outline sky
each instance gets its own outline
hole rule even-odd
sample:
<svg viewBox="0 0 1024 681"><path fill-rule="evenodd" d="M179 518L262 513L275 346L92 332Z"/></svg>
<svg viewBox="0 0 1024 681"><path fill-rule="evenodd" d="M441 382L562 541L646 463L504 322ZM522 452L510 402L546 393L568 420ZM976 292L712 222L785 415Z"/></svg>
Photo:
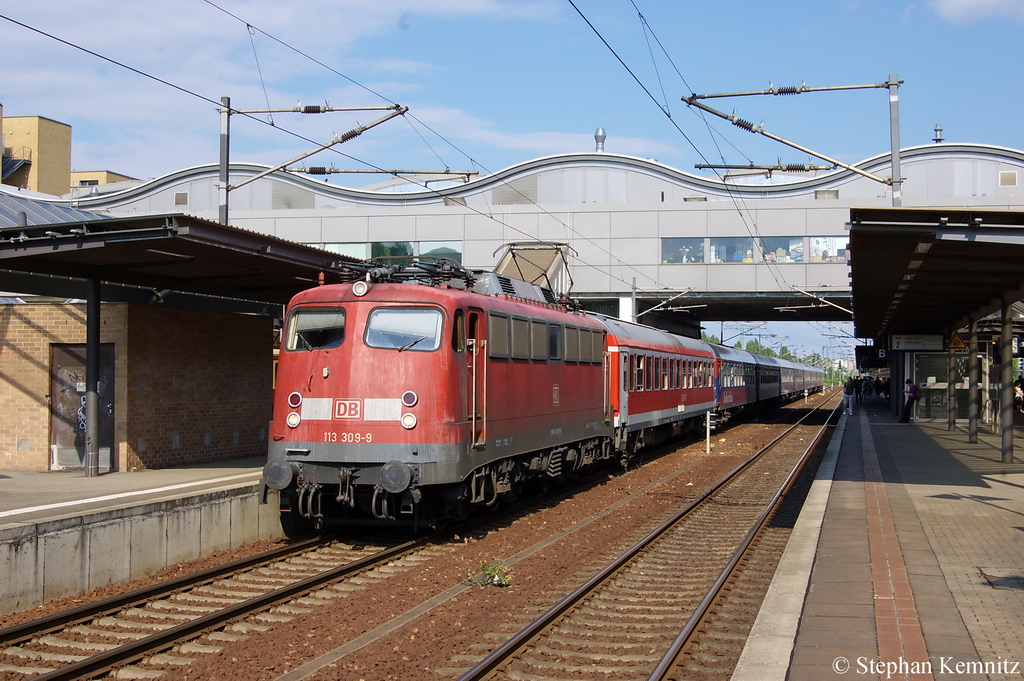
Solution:
<svg viewBox="0 0 1024 681"><path fill-rule="evenodd" d="M220 98L228 95L234 108L250 110L330 103L337 107L403 105L410 111L304 162L309 165L395 170L473 170L484 174L550 154L593 151L596 128L607 131L606 151L650 158L695 174L694 164L807 163L807 155L696 112L680 100L686 95L765 90L771 85L819 87L884 83L892 73L900 77L900 146L930 144L939 123L945 140L1024 148L1019 41L1024 22L1024 0L835 0L717 3L677 0L386 0L365 3L352 0L176 0L164 3L51 0L35 3L11 3L0 11L0 45L5 46L0 98L5 116L40 115L73 125L73 170L108 170L143 179L218 160ZM886 89L718 99L706 103L836 159L852 163L889 151L889 109ZM311 115L282 113L232 117L231 160L282 164L387 111ZM836 341L818 337L836 330L817 326L804 344L809 351ZM359 187L380 177L333 175L332 182Z"/></svg>

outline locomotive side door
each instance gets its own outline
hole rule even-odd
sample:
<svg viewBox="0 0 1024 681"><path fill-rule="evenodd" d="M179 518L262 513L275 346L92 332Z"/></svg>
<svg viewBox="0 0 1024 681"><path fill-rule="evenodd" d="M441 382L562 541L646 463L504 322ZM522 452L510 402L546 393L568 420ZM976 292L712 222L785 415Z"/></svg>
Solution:
<svg viewBox="0 0 1024 681"><path fill-rule="evenodd" d="M483 448L486 442L486 379L487 359L486 336L486 317L482 309L469 308L467 325L467 347L466 356L468 368L466 393L467 397L468 419L471 425L473 448Z"/></svg>

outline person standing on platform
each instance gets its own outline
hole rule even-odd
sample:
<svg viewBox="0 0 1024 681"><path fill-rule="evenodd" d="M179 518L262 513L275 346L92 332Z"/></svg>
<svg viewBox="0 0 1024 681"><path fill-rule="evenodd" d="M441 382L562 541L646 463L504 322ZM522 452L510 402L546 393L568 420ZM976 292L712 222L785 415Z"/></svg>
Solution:
<svg viewBox="0 0 1024 681"><path fill-rule="evenodd" d="M899 422L902 423L908 423L913 410L913 405L920 396L920 389L915 385L911 379L907 379L905 391L906 399Z"/></svg>
<svg viewBox="0 0 1024 681"><path fill-rule="evenodd" d="M853 377L851 376L844 385L843 391L844 407L844 411L849 415L853 415L853 406L856 393L856 386Z"/></svg>

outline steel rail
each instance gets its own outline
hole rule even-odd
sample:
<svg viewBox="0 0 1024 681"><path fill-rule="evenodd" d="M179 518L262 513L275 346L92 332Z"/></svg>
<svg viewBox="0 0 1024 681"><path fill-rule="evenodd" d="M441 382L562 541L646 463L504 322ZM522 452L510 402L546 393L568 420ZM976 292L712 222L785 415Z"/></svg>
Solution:
<svg viewBox="0 0 1024 681"><path fill-rule="evenodd" d="M688 503L675 514L555 605L461 676L458 681L480 681L509 659L530 641L588 595L599 585L618 571L644 549L659 538L688 514L799 426L821 407L815 407L790 427L744 461L702 493Z"/></svg>
<svg viewBox="0 0 1024 681"><path fill-rule="evenodd" d="M181 640L188 640L244 616L265 610L282 601L286 601L346 575L362 570L376 563L385 561L401 553L437 540L437 534L432 534L379 552L367 557L244 601L111 650L96 655L34 678L40 681L68 681L75 679L91 678L120 665L129 664L149 655L168 649Z"/></svg>
<svg viewBox="0 0 1024 681"><path fill-rule="evenodd" d="M726 583L746 553L754 539L771 516L777 505L784 495L788 493L806 464L812 451L819 443L837 410L841 408L841 404L834 409L793 468L782 487L774 496L721 573L716 581L665 654L662 660L649 677L649 681L662 681L666 679L676 660Z"/></svg>
<svg viewBox="0 0 1024 681"><path fill-rule="evenodd" d="M50 615L38 618L0 630L0 645L15 645L26 640L75 624L114 612L158 597L177 593L187 588L204 585L232 573L275 561L294 553L299 553L319 544L326 544L333 539L327 536L302 541L169 580Z"/></svg>

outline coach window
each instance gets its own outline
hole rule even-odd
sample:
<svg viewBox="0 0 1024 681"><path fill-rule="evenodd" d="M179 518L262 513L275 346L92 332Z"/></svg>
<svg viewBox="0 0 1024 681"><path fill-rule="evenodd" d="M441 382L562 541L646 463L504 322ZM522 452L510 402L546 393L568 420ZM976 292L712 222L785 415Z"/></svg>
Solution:
<svg viewBox="0 0 1024 681"><path fill-rule="evenodd" d="M332 348L340 346L344 340L345 328L345 310L341 308L316 308L300 307L293 310L287 323L287 340L285 346L288 351L297 351Z"/></svg>
<svg viewBox="0 0 1024 681"><path fill-rule="evenodd" d="M627 392L630 390L629 383L629 379L631 372L630 358L628 353L624 352L620 354L620 361L622 369L621 380L621 390Z"/></svg>
<svg viewBox="0 0 1024 681"><path fill-rule="evenodd" d="M634 355L635 367L635 391L643 391L644 377L645 355Z"/></svg>
<svg viewBox="0 0 1024 681"><path fill-rule="evenodd" d="M560 325L550 324L547 329L547 336L548 358L552 360L558 360L562 358L563 344L562 328Z"/></svg>
<svg viewBox="0 0 1024 681"><path fill-rule="evenodd" d="M365 342L370 347L403 351L432 351L438 349L441 343L442 317L440 311L432 309L388 308L379 308L372 311L367 322Z"/></svg>
<svg viewBox="0 0 1024 681"><path fill-rule="evenodd" d="M663 357L654 357L654 368L653 389L656 391L661 390L661 381L660 377L663 370Z"/></svg>
<svg viewBox="0 0 1024 681"><path fill-rule="evenodd" d="M670 390L669 379L669 366L670 358L662 358L661 386L661 390Z"/></svg>
<svg viewBox="0 0 1024 681"><path fill-rule="evenodd" d="M654 358L646 355L645 368L645 388L648 392L653 389L653 380Z"/></svg>

